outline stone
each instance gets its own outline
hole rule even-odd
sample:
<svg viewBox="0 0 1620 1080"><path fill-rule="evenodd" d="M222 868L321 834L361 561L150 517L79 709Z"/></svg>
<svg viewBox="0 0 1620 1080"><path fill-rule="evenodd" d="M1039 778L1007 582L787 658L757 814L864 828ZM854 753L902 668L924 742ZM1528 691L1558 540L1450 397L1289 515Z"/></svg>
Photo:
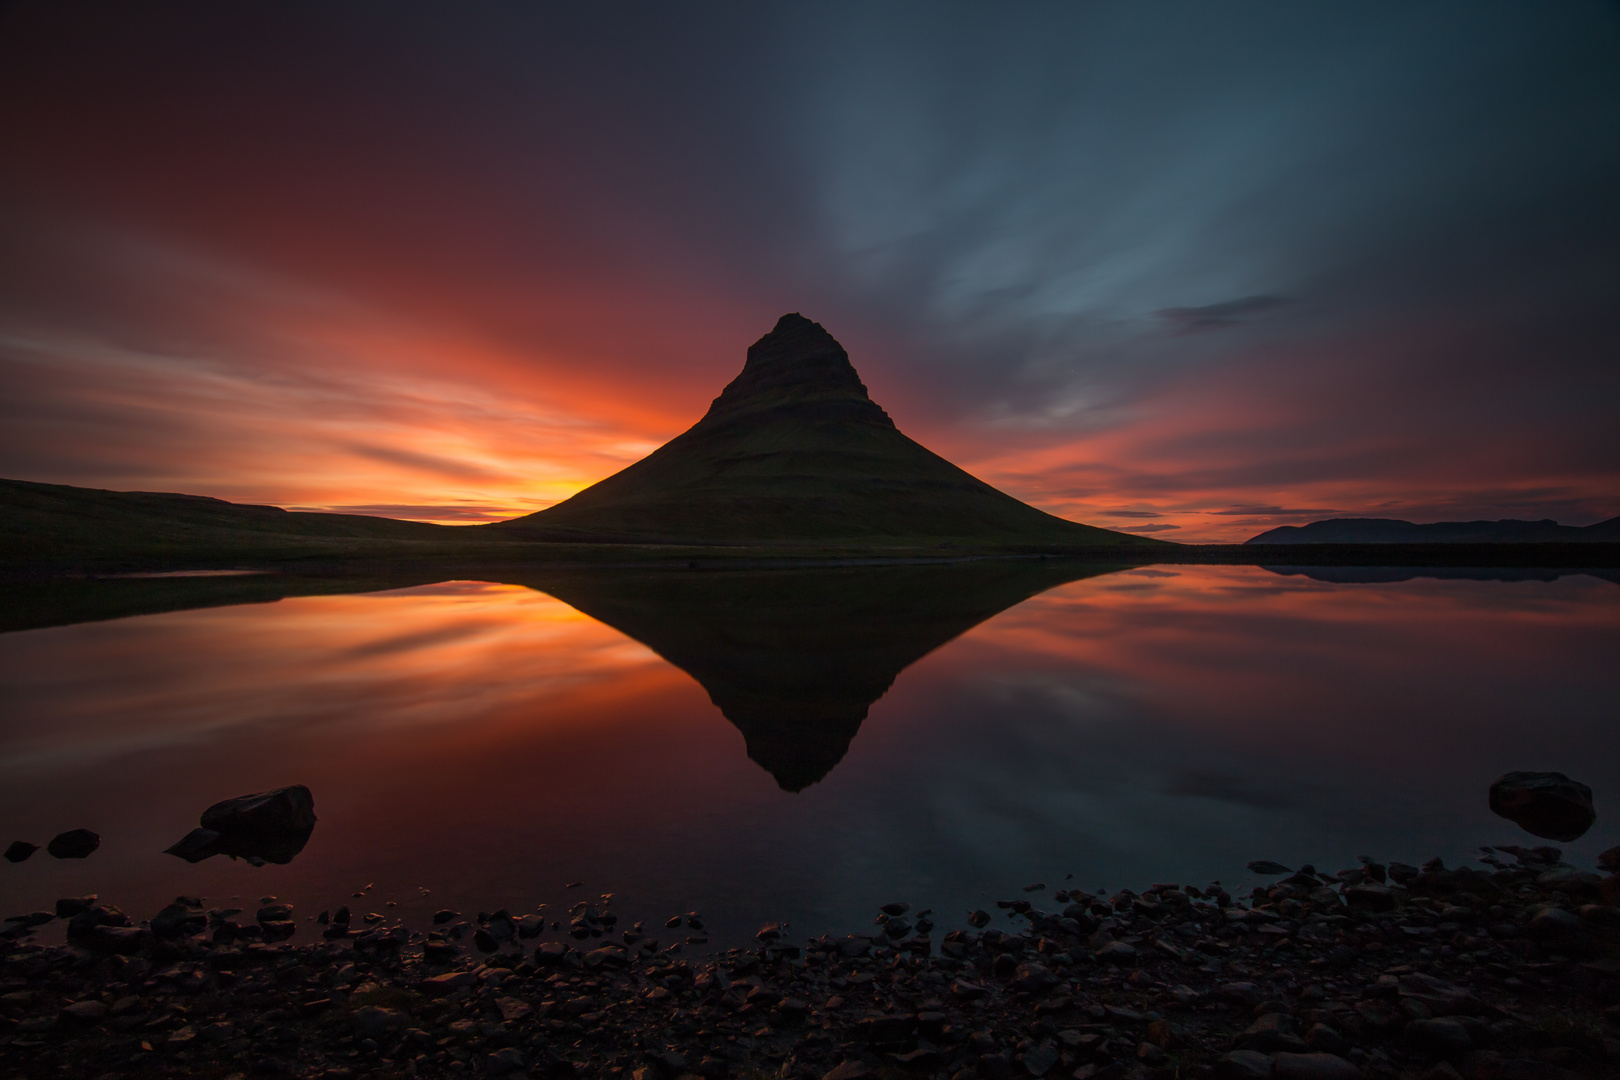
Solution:
<svg viewBox="0 0 1620 1080"><path fill-rule="evenodd" d="M868 1075L869 1070L865 1063L857 1060L843 1062L836 1066L824 1075L823 1080L857 1080Z"/></svg>
<svg viewBox="0 0 1620 1080"><path fill-rule="evenodd" d="M219 854L218 844L221 834L216 831L198 827L165 850L165 853L173 855L193 864Z"/></svg>
<svg viewBox="0 0 1620 1080"><path fill-rule="evenodd" d="M981 909L970 912L967 917L967 921L969 925L976 929L982 929L990 923L992 917L985 911Z"/></svg>
<svg viewBox="0 0 1620 1080"><path fill-rule="evenodd" d="M1403 1037L1407 1044L1417 1049L1450 1059L1460 1058L1473 1049L1473 1041L1466 1026L1460 1021L1448 1018L1414 1019L1405 1026Z"/></svg>
<svg viewBox="0 0 1620 1080"><path fill-rule="evenodd" d="M1545 871L1537 876L1537 885L1543 888L1564 891L1579 891L1585 889L1595 890L1601 887L1602 878L1598 875L1570 867L1560 867Z"/></svg>
<svg viewBox="0 0 1620 1080"><path fill-rule="evenodd" d="M1399 905L1399 897L1394 890L1384 885L1363 885L1346 887L1343 893L1346 903L1353 909L1375 912L1393 912Z"/></svg>
<svg viewBox="0 0 1620 1080"><path fill-rule="evenodd" d="M1404 1017L1401 1011L1388 1002L1376 999L1370 999L1357 1002L1354 1006L1354 1010L1364 1023L1373 1028L1381 1030L1392 1028Z"/></svg>
<svg viewBox="0 0 1620 1080"><path fill-rule="evenodd" d="M207 925L206 916L180 903L168 904L150 920L150 927L154 935L160 938L178 937L185 934L201 932Z"/></svg>
<svg viewBox="0 0 1620 1080"><path fill-rule="evenodd" d="M289 832L312 828L316 822L313 806L313 798L308 788L301 784L238 797L216 803L202 813L201 826L222 833L262 833Z"/></svg>
<svg viewBox="0 0 1620 1080"><path fill-rule="evenodd" d="M1022 1054L1022 1062L1029 1075L1037 1078L1046 1075L1059 1060L1059 1054L1055 1049L1045 1046L1037 1046Z"/></svg>
<svg viewBox="0 0 1620 1080"><path fill-rule="evenodd" d="M420 985L421 992L428 997L440 997L445 996L462 987L474 987L477 983L477 979L471 971L458 971L425 978Z"/></svg>
<svg viewBox="0 0 1620 1080"><path fill-rule="evenodd" d="M1237 1050L1227 1054L1218 1060L1216 1067L1216 1074L1224 1080L1271 1080L1273 1073L1273 1065L1271 1056L1252 1050Z"/></svg>
<svg viewBox="0 0 1620 1080"><path fill-rule="evenodd" d="M87 829L73 829L59 834L47 844L47 852L57 859L81 859L87 857L99 848L101 837L96 833Z"/></svg>
<svg viewBox="0 0 1620 1080"><path fill-rule="evenodd" d="M25 861L35 852L39 850L38 845L19 840L11 843L4 852L4 857L8 862L17 863Z"/></svg>
<svg viewBox="0 0 1620 1080"><path fill-rule="evenodd" d="M1134 964L1137 956L1137 950L1131 944L1121 941L1111 941L1096 950L1095 956L1098 962L1107 964L1126 965Z"/></svg>
<svg viewBox="0 0 1620 1080"><path fill-rule="evenodd" d="M1253 873L1264 876L1271 876L1291 873L1290 868L1270 860L1258 860L1247 863L1248 869Z"/></svg>
<svg viewBox="0 0 1620 1080"><path fill-rule="evenodd" d="M933 1072L940 1063L940 1052L932 1047L920 1047L904 1053L889 1053L888 1058L906 1070L920 1072Z"/></svg>
<svg viewBox="0 0 1620 1080"><path fill-rule="evenodd" d="M1292 1023L1286 1015L1274 1012L1258 1016L1238 1038L1245 1048L1259 1050L1275 1049L1283 1042L1283 1037L1291 1033Z"/></svg>
<svg viewBox="0 0 1620 1080"><path fill-rule="evenodd" d="M1546 907L1534 913L1526 927L1531 938L1542 941L1554 941L1574 936L1580 932L1581 926L1579 917L1572 912L1558 907Z"/></svg>
<svg viewBox="0 0 1620 1080"><path fill-rule="evenodd" d="M64 919L70 919L93 907L98 897L94 895L72 898L59 898L55 903L55 913L57 918Z"/></svg>
<svg viewBox="0 0 1620 1080"><path fill-rule="evenodd" d="M67 1005L60 1010L59 1015L65 1021L87 1024L98 1023L110 1014L110 1006L98 1000L84 1000Z"/></svg>
<svg viewBox="0 0 1620 1080"><path fill-rule="evenodd" d="M1041 963L1025 963L1017 966L1012 979L1011 984L1015 990L1038 994L1059 982L1059 978Z"/></svg>
<svg viewBox="0 0 1620 1080"><path fill-rule="evenodd" d="M384 1035L403 1030L407 1025L408 1019L404 1013L396 1009L377 1006L364 1006L353 1013L353 1021L360 1030L371 1036Z"/></svg>
<svg viewBox="0 0 1620 1080"><path fill-rule="evenodd" d="M90 943L97 950L106 953L126 955L137 952L144 947L151 936L150 931L142 927L98 925L90 933Z"/></svg>
<svg viewBox="0 0 1620 1080"><path fill-rule="evenodd" d="M33 927L44 925L52 921L56 917L49 911L40 911L22 915L7 917L6 922L22 926Z"/></svg>
<svg viewBox="0 0 1620 1080"><path fill-rule="evenodd" d="M225 800L213 805L203 812L200 823L203 830L220 834L213 844L218 853L248 860L279 864L289 863L306 845L316 824L312 795L306 786L296 785Z"/></svg>
<svg viewBox="0 0 1620 1080"><path fill-rule="evenodd" d="M1350 1042L1334 1028L1326 1024L1318 1022L1313 1024L1308 1030L1305 1038L1306 1046L1310 1051L1341 1056L1350 1049Z"/></svg>
<svg viewBox="0 0 1620 1080"><path fill-rule="evenodd" d="M1359 1080L1362 1072L1356 1065L1334 1054L1324 1052L1302 1053L1278 1053L1273 1061L1273 1075L1276 1080Z"/></svg>
<svg viewBox="0 0 1620 1080"><path fill-rule="evenodd" d="M1557 772L1509 772L1493 782L1489 791L1489 806L1493 812L1514 822L1533 835L1562 842L1574 841L1586 833L1595 821L1591 788Z"/></svg>
<svg viewBox="0 0 1620 1080"><path fill-rule="evenodd" d="M1606 850L1597 856L1596 863L1599 868L1609 873L1620 873L1620 845Z"/></svg>
<svg viewBox="0 0 1620 1080"><path fill-rule="evenodd" d="M488 1054L485 1060L485 1071L491 1075L504 1075L515 1072L525 1071L527 1067L527 1059L517 1047L506 1047Z"/></svg>

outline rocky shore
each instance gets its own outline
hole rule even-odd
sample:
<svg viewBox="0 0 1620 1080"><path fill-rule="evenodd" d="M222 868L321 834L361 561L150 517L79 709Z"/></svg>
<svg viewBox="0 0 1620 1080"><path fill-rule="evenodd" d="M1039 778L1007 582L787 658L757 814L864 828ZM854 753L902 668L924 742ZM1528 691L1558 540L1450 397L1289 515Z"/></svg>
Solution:
<svg viewBox="0 0 1620 1080"><path fill-rule="evenodd" d="M939 914L885 904L869 934L791 941L780 926L762 927L757 947L703 956L702 920L692 912L656 926L621 927L607 900L577 904L567 924L534 914L441 912L416 932L373 913L299 913L271 901L248 913L182 898L141 924L95 898L63 899L54 911L11 918L0 939L0 1072L15 1077L133 1078L142 1077L621 1077L625 1080L775 1076L827 1080L909 1076L983 1080L1233 1077L1297 1080L1404 1077L1520 1080L1620 1075L1620 879L1567 866L1556 848L1487 851L1484 869L1372 863L1336 873L1250 864L1278 880L1241 898L1214 887L1164 885L1105 897L1033 884L992 912ZM34 944L35 927L66 918L67 945Z"/></svg>

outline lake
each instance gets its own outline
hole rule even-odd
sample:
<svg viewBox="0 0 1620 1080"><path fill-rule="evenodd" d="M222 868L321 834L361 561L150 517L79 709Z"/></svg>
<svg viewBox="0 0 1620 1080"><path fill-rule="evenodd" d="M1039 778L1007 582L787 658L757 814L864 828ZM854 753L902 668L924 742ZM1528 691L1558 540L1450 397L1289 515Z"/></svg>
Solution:
<svg viewBox="0 0 1620 1080"><path fill-rule="evenodd" d="M283 579L96 581L12 590L0 657L0 845L84 826L104 838L90 858L0 864L0 911L47 909L57 897L93 893L143 919L180 893L250 907L269 895L294 904L301 918L345 903L423 928L434 909L564 912L570 904L612 892L614 910L657 929L671 913L701 912L715 946L742 943L765 921L788 920L790 937L870 928L877 905L902 898L950 925L1033 882L1111 890L1166 881L1248 888L1252 858L1338 869L1362 856L1467 862L1482 844L1544 844L1486 809L1488 783L1509 769L1561 770L1593 787L1599 822L1565 854L1581 865L1620 840L1620 585L1593 574L1182 566L1107 568L1050 560L798 571L539 571L523 580L370 582ZM258 866L220 856L192 865L164 853L215 801L292 783L312 789L320 823L290 863Z"/></svg>

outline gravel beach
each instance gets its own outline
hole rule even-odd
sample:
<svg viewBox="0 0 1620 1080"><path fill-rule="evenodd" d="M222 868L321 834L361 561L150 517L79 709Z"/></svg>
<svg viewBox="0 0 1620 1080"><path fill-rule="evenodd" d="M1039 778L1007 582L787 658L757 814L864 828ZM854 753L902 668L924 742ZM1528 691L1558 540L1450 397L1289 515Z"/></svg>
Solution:
<svg viewBox="0 0 1620 1080"><path fill-rule="evenodd" d="M1508 1079L1620 1076L1620 878L1572 867L1546 847L1487 850L1482 869L1370 862L1335 873L1251 863L1277 882L1236 898L1219 888L1165 885L1105 897L1032 883L990 912L928 912L889 902L866 934L793 940L781 926L761 927L757 947L709 953L696 912L625 928L607 904L581 901L562 923L535 914L442 912L417 929L342 909L311 914L273 903L243 913L184 897L141 923L96 898L64 898L53 911L11 918L0 942L0 1072L13 1077L135 1078L140 1077L621 1077L627 1080L769 1076L829 1080L907 1076L989 1080L1220 1077L1339 1080L1360 1077ZM36 927L65 918L67 945L34 944Z"/></svg>

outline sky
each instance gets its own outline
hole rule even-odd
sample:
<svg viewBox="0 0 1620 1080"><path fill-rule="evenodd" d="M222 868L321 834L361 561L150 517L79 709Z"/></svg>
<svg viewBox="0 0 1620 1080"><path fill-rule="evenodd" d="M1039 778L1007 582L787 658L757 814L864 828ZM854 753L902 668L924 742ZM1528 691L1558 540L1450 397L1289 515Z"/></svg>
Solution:
<svg viewBox="0 0 1620 1080"><path fill-rule="evenodd" d="M780 314L797 310L829 328L900 429L989 482L1054 514L1167 539L1226 542L1332 515L1438 520L1517 517L1585 524L1620 514L1620 10L1614 2L961 4L93 3L60 0L0 6L0 477L452 522L489 521L541 509L629 464L696 421Z"/></svg>

